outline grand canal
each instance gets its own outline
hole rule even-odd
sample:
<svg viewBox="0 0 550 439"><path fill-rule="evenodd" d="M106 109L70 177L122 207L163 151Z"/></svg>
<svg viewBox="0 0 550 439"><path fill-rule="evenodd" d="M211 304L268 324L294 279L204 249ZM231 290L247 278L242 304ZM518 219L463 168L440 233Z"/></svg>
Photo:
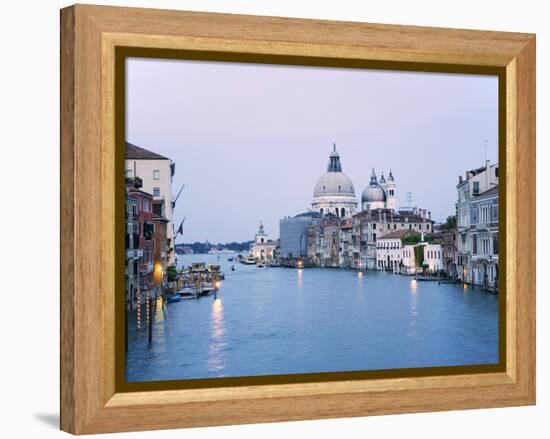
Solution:
<svg viewBox="0 0 550 439"><path fill-rule="evenodd" d="M186 266L193 262L219 263L226 276L217 295L157 307L154 313L153 342L149 345L146 331L137 332L134 312L129 314L126 376L128 381L141 381L360 370L478 364L495 364L498 360L498 297L475 288L431 282L417 282L409 277L370 271L361 274L354 270L334 269L314 269L260 268L235 263L235 271L231 271L226 255L179 255L177 264Z"/></svg>

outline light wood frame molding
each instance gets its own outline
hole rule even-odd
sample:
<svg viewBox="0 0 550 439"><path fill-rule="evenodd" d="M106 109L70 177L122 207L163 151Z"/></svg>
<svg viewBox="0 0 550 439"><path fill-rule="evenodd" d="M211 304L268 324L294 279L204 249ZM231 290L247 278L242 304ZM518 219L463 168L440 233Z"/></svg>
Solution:
<svg viewBox="0 0 550 439"><path fill-rule="evenodd" d="M525 34L403 26L98 6L78 5L61 10L61 429L76 434L264 422L523 405L535 404L535 35ZM505 71L506 121L505 167L506 235L506 370L495 373L230 387L121 393L115 391L114 219L115 131L114 120L115 48L119 46L159 48L384 61L409 63L499 67Z"/></svg>

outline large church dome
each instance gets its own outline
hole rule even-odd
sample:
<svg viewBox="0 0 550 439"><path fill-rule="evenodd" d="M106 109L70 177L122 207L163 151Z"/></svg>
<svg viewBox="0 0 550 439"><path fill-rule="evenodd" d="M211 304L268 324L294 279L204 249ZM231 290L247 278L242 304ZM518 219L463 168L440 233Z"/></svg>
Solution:
<svg viewBox="0 0 550 439"><path fill-rule="evenodd" d="M342 172L327 172L320 177L315 187L314 196L331 195L350 195L355 196L354 187L349 177Z"/></svg>
<svg viewBox="0 0 550 439"><path fill-rule="evenodd" d="M329 163L327 168L327 172L320 177L314 189L314 196L335 195L348 195L355 196L355 193L353 185L349 177L342 172L340 157L334 146L329 157Z"/></svg>
<svg viewBox="0 0 550 439"><path fill-rule="evenodd" d="M333 149L329 156L329 163L326 172L319 179L314 190L314 198L312 204L312 208L322 214L327 214L331 213L341 217L346 217L354 213L357 204L354 187L349 177L343 173L339 155L334 145Z"/></svg>

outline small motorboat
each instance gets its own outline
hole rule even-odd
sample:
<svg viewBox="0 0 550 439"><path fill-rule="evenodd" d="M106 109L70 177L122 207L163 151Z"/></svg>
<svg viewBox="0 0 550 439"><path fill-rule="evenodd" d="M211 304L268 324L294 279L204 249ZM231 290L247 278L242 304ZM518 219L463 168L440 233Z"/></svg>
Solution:
<svg viewBox="0 0 550 439"><path fill-rule="evenodd" d="M180 301L181 299L180 294L176 294L168 296L167 301L167 303L176 303Z"/></svg>

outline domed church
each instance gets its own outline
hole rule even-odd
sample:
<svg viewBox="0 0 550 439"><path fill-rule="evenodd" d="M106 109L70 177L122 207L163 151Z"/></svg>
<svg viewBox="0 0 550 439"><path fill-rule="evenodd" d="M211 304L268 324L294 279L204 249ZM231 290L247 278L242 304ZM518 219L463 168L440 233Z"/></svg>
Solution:
<svg viewBox="0 0 550 439"><path fill-rule="evenodd" d="M374 169L373 167L369 184L363 191L361 199L361 204L362 210L385 209L383 208L395 210L396 208L396 187L392 171L390 170L387 182L382 172L379 183Z"/></svg>
<svg viewBox="0 0 550 439"><path fill-rule="evenodd" d="M333 149L329 156L329 162L327 168L327 172L320 177L314 189L314 195L312 203L312 210L321 214L321 215L332 214L338 217L345 218L350 217L356 213L357 203L354 187L350 179L342 170L339 154L336 149L335 144L333 144Z"/></svg>

